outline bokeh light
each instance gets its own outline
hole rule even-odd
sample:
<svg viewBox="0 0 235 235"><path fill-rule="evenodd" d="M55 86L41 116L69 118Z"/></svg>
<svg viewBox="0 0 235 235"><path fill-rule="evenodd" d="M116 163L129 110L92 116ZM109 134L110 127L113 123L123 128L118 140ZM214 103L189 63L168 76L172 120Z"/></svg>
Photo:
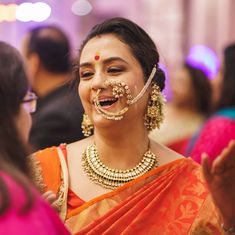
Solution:
<svg viewBox="0 0 235 235"><path fill-rule="evenodd" d="M215 77L218 71L219 67L219 60L217 56L213 50L203 45L194 45L190 50L186 60L187 62L188 63L194 67L195 67L204 71L209 78L212 79Z"/></svg>
<svg viewBox="0 0 235 235"><path fill-rule="evenodd" d="M81 16L89 14L92 9L92 5L86 0L78 0L74 2L71 8L71 11L76 15Z"/></svg>
<svg viewBox="0 0 235 235"><path fill-rule="evenodd" d="M27 22L31 21L32 18L34 13L33 8L33 3L28 3L26 2L21 4L17 7L16 12L16 19L23 22Z"/></svg>
<svg viewBox="0 0 235 235"><path fill-rule="evenodd" d="M34 3L33 9L34 15L32 19L36 22L40 22L44 21L49 18L49 17L51 13L51 8L48 4L41 2L36 2L38 3Z"/></svg>
<svg viewBox="0 0 235 235"><path fill-rule="evenodd" d="M15 21L16 19L15 13L17 6L16 4L10 4L6 5L0 4L0 22L4 21L11 22Z"/></svg>
<svg viewBox="0 0 235 235"><path fill-rule="evenodd" d="M16 10L16 19L23 22L27 22L31 21L40 22L45 21L50 16L51 12L51 7L47 4L42 2L30 3L26 3L26 2L19 5Z"/></svg>

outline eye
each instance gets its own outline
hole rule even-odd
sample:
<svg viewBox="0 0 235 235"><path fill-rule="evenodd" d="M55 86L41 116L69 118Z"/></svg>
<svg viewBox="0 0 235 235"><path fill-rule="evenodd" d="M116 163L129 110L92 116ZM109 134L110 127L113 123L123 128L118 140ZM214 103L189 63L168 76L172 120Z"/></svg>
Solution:
<svg viewBox="0 0 235 235"><path fill-rule="evenodd" d="M95 74L93 72L89 71L81 71L80 74L80 78L86 79L90 78Z"/></svg>
<svg viewBox="0 0 235 235"><path fill-rule="evenodd" d="M107 69L107 72L113 74L118 74L124 71L124 69L119 67L111 67Z"/></svg>

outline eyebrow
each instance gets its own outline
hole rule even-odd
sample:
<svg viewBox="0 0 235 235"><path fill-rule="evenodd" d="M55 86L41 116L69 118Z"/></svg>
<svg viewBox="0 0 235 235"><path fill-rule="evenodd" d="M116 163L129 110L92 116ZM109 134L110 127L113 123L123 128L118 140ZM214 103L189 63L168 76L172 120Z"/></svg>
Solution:
<svg viewBox="0 0 235 235"><path fill-rule="evenodd" d="M110 57L110 58L103 60L104 65L105 64L108 64L114 61L118 61L123 62L127 64L128 64L125 60L120 57ZM78 67L89 67L93 65L93 64L89 62L85 62L79 65L81 66Z"/></svg>

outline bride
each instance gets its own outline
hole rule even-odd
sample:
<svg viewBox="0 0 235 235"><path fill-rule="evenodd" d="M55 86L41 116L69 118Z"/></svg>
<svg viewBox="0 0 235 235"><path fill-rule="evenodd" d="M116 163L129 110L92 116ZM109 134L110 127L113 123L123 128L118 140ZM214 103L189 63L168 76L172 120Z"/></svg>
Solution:
<svg viewBox="0 0 235 235"><path fill-rule="evenodd" d="M68 145L64 144L58 147L52 147L35 153L33 157L34 163L35 180L41 187L42 192L46 192L49 200L56 194L56 199L53 205L59 210L61 217L74 234L207 234L222 234L222 230L234 231L235 225L234 217L235 207L233 200L235 192L232 188L228 193L228 186L235 176L234 163L230 165L231 170L226 168L234 159L235 148L233 143L211 167L208 163L207 156L204 156L203 170L209 187L209 192L203 179L201 167L190 159L187 159L150 139L148 135L149 131L159 126L163 119L162 107L163 103L161 92L164 87L164 72L158 67L159 55L155 45L152 40L144 30L134 23L126 19L120 18L113 18L95 26L90 32L84 41L81 47L75 70L79 82L78 91L86 113L82 125L85 134L88 138Z"/></svg>

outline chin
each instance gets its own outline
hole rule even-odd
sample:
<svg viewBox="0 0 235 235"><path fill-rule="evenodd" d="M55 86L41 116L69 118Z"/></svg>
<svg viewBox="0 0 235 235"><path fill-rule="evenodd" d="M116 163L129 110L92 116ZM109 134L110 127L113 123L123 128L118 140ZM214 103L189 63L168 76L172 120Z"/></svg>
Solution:
<svg viewBox="0 0 235 235"><path fill-rule="evenodd" d="M110 127L115 123L118 121L110 120L109 120L103 117L99 114L97 114L93 116L93 122L94 126L99 128Z"/></svg>

